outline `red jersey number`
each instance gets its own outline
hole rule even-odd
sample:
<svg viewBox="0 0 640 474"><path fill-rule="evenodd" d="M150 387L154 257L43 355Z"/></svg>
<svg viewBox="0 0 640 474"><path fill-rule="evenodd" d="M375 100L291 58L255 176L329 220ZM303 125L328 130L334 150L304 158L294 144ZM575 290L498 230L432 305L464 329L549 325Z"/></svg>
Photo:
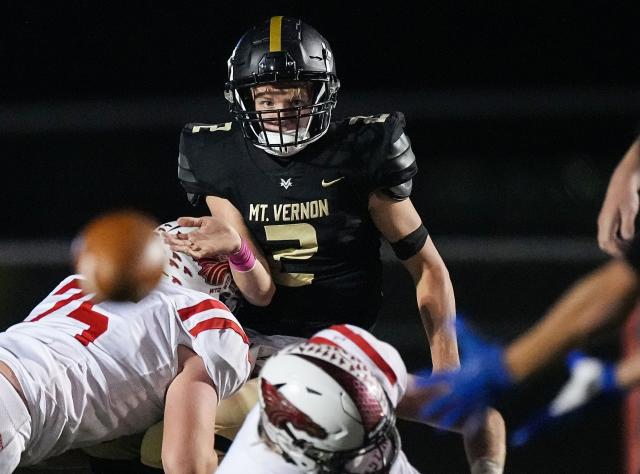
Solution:
<svg viewBox="0 0 640 474"><path fill-rule="evenodd" d="M64 316L72 318L89 326L88 328L79 333L74 335L75 339L85 346L92 342L107 330L108 326L108 317L93 310L94 303L90 301L83 301L79 307ZM44 317L53 313L74 301L84 296L83 292L77 292L65 299L58 302L50 309L30 320L32 322L38 321ZM56 295L61 295L72 289L80 289L79 283L79 279L74 279L54 293Z"/></svg>

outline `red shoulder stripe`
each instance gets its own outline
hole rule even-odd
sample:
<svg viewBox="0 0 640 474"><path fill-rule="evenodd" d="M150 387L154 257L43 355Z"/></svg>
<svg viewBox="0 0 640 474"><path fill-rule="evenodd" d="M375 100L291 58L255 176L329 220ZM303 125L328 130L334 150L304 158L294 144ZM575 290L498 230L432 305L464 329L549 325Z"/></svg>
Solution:
<svg viewBox="0 0 640 474"><path fill-rule="evenodd" d="M393 370L379 353L361 336L343 325L335 325L328 328L340 333L359 347L375 364L384 374L391 384L395 384L397 380L397 377Z"/></svg>
<svg viewBox="0 0 640 474"><path fill-rule="evenodd" d="M313 336L308 342L320 344L324 344L336 347L340 347L339 345L335 343L335 342L323 337L319 336Z"/></svg>
<svg viewBox="0 0 640 474"><path fill-rule="evenodd" d="M189 331L192 336L195 337L202 332L208 330L219 330L230 329L238 334L243 339L244 343L249 344L248 338L242 328L238 324L231 320L224 318L210 318L197 324Z"/></svg>
<svg viewBox="0 0 640 474"><path fill-rule="evenodd" d="M229 310L224 304L219 301L212 299L206 299L197 304L190 307L182 308L177 311L179 315L181 320L184 321L197 314L209 310L216 309Z"/></svg>

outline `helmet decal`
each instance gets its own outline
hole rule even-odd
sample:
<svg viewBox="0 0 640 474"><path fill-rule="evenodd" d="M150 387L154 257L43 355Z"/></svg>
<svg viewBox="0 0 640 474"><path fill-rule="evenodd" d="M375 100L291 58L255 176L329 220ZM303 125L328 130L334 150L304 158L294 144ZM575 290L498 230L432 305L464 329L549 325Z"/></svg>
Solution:
<svg viewBox="0 0 640 474"><path fill-rule="evenodd" d="M316 438L323 439L327 437L327 432L321 426L316 423L308 416L293 405L283 395L278 392L278 389L263 378L261 381L261 388L264 400L265 410L270 422L280 428L284 428L288 422L294 427Z"/></svg>
<svg viewBox="0 0 640 474"><path fill-rule="evenodd" d="M277 52L281 51L281 44L282 22L282 16L275 16L270 19L270 25L269 29L270 35L269 48L270 52Z"/></svg>

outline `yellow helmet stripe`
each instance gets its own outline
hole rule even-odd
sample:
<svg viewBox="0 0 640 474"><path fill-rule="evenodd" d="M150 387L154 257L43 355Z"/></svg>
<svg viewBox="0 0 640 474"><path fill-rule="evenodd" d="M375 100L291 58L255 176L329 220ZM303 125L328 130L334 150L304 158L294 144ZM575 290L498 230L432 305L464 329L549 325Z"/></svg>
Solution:
<svg viewBox="0 0 640 474"><path fill-rule="evenodd" d="M277 52L281 51L281 43L282 21L283 16L275 16L270 18L270 52Z"/></svg>

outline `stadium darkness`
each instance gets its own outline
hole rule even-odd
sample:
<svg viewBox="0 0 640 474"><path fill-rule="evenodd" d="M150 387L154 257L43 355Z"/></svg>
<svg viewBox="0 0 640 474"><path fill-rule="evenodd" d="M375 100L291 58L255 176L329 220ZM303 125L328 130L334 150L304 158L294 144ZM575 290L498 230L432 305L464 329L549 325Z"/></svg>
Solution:
<svg viewBox="0 0 640 474"><path fill-rule="evenodd" d="M383 5L366 2L319 2L307 7L301 2L236 2L222 7L219 2L190 2L180 7L164 7L153 1L123 2L71 1L54 6L44 2L28 1L3 5L0 54L2 58L2 98L9 101L78 97L208 93L221 90L227 59L240 34L252 24L275 13L298 15L321 31L334 48L344 93L356 89L385 88L426 88L622 86L638 84L640 72L634 61L637 24L630 1L613 5L604 1L582 2L579 6L565 2L425 2L420 5Z"/></svg>
<svg viewBox="0 0 640 474"><path fill-rule="evenodd" d="M0 316L7 325L21 319L68 271L67 246L78 230L97 213L125 205L145 210L163 221L207 211L190 207L176 177L178 138L184 122L222 122L230 120L222 94L226 73L226 61L240 35L253 24L272 15L298 16L324 34L334 51L341 85L335 117L404 110L419 169L412 198L450 269L458 306L486 333L504 342L534 322L571 282L604 259L596 244L596 219L612 169L630 144L640 121L640 80L637 2L476 2L285 2L199 1L168 4L152 1L86 1L50 2L26 0L0 6L0 148L4 168L3 197L6 221L0 233L2 243L60 241L64 259L42 264L29 260L18 265L7 259L13 247L2 248ZM607 405L553 435L507 455L507 473L586 473L621 472L624 463L621 409ZM397 265L387 265L385 294L388 300L376 333L396 345L412 370L428 364L410 277ZM408 456L417 456L434 473L453 474L467 469L459 438L403 424ZM502 239L517 243L530 238L550 239L587 250L576 258L533 258L528 251L509 260L498 246ZM532 391L522 393L506 410L507 422L513 424L553 394L564 374L560 365ZM594 344L596 353L613 358L621 352L617 333Z"/></svg>

